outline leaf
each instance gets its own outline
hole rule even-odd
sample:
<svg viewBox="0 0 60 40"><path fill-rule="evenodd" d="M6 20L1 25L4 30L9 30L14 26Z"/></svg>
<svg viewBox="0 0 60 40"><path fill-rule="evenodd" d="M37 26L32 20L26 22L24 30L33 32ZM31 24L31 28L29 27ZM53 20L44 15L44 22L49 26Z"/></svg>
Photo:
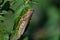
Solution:
<svg viewBox="0 0 60 40"><path fill-rule="evenodd" d="M11 2L10 4L11 6L10 7L13 11L14 9L14 14L12 11L8 10L9 11L4 10L0 10L3 12L0 12L0 29L1 27L0 32L0 39L3 40L9 40L9 37L10 33L13 40L17 40L17 36L14 35L17 33L17 28L16 30L17 26L17 25L19 21L19 20L23 15L24 17L24 15L28 10L29 8L30 10L30 5L29 4L25 4L23 0L15 0L13 1L9 0ZM4 1L4 3L8 1L8 0L5 0ZM3 3L1 7L4 5ZM15 30L12 29L15 28ZM16 24L16 25L15 26L15 24ZM4 36L3 37L3 35L4 35ZM1 39L1 37L2 37L2 38ZM11 39L10 38L10 40L11 40Z"/></svg>

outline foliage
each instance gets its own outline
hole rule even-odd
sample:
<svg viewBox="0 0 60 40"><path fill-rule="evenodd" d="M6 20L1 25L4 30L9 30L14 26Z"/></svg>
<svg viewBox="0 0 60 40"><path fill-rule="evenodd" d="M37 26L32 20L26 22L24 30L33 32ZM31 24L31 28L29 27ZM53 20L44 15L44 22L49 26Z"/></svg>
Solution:
<svg viewBox="0 0 60 40"><path fill-rule="evenodd" d="M18 24L19 20L28 11L28 9L30 9L30 5L25 3L23 0L0 0L0 3L2 3L2 4L0 4L1 9L0 9L0 40L9 40L9 39L12 40L13 39L13 40L17 40L18 39L16 35L15 38L12 35L15 35L16 31L18 30L16 28L17 28L17 24ZM11 37L11 39L9 37ZM3 3L2 2L3 2ZM11 36L10 35L11 35Z"/></svg>
<svg viewBox="0 0 60 40"><path fill-rule="evenodd" d="M21 19L22 16L24 16L25 13L28 11L28 9L30 9L32 7L34 9L34 15L32 16L32 19L30 23L30 26L28 28L28 30L24 34L24 35L23 35L24 37L22 38L22 40L29 40L29 39L31 40L34 39L35 36L36 34L35 34L35 31L37 31L39 29L43 28L46 29L48 34L46 36L44 36L45 37L47 36L47 38L48 40L59 40L58 36L60 35L58 30L60 28L56 26L58 25L59 16L58 16L60 14L60 0L4 0L3 4L1 4L2 0L0 0L0 6L1 8L0 8L0 40L9 40L10 38L9 37L11 37L11 40L17 40L18 39L17 36L15 35L18 30L16 29L20 18ZM10 6L8 7L8 5L6 6L6 4L5 4L7 1L10 1L10 3L7 3L7 4L10 4ZM8 7L9 10L8 11L6 7ZM38 36L40 36L40 34ZM40 40L40 37L39 40ZM2 8L4 8L2 9ZM5 5L5 6L4 6ZM38 31L39 32L39 31ZM35 34L35 35L34 35ZM11 35L11 36L10 36ZM34 35L34 36L33 36ZM27 37L26 37L27 36Z"/></svg>

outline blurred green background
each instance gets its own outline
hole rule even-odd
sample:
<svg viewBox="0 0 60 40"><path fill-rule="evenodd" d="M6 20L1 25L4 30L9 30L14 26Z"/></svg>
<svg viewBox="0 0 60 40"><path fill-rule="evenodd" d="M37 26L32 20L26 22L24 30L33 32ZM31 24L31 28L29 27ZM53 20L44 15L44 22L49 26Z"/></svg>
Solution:
<svg viewBox="0 0 60 40"><path fill-rule="evenodd" d="M23 36L22 35L21 40L60 40L60 23L59 25L60 21L59 18L60 20L59 15L60 17L60 0L30 0L29 4L30 4L33 9L35 10L32 17L29 25Z"/></svg>

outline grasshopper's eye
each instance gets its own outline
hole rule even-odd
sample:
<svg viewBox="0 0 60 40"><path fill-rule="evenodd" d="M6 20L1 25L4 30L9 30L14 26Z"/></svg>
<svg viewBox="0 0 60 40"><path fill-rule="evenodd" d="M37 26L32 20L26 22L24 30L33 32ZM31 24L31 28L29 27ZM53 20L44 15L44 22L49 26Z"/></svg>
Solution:
<svg viewBox="0 0 60 40"><path fill-rule="evenodd" d="M4 3L4 0L0 0L0 5Z"/></svg>

